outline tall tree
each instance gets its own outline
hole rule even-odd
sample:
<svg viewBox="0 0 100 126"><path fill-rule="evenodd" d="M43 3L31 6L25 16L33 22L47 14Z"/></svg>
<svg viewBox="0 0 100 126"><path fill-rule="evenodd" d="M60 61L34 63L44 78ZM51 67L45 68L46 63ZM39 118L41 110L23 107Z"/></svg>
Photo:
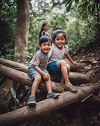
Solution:
<svg viewBox="0 0 100 126"><path fill-rule="evenodd" d="M17 17L16 28L16 32L15 45L15 49L14 53L15 57L14 56L14 61L25 62L25 58L27 53L26 51L27 51L28 40L29 26L30 17L29 19L30 16L29 11L29 5L28 0L17 0Z"/></svg>

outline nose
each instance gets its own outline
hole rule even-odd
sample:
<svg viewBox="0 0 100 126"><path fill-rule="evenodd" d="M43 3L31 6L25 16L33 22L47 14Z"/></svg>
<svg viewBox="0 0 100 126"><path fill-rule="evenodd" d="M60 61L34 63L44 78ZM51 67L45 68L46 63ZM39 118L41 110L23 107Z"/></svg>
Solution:
<svg viewBox="0 0 100 126"><path fill-rule="evenodd" d="M46 49L50 47L49 46L45 46Z"/></svg>

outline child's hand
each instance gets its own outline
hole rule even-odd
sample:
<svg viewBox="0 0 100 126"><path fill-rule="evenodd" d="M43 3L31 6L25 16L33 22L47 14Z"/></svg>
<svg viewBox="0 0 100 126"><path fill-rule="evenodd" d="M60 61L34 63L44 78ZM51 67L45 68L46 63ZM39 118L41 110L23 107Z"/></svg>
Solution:
<svg viewBox="0 0 100 126"><path fill-rule="evenodd" d="M73 62L73 66L74 65L78 67L78 64L75 62Z"/></svg>
<svg viewBox="0 0 100 126"><path fill-rule="evenodd" d="M43 75L43 79L46 81L49 80L50 77L48 73L44 73Z"/></svg>

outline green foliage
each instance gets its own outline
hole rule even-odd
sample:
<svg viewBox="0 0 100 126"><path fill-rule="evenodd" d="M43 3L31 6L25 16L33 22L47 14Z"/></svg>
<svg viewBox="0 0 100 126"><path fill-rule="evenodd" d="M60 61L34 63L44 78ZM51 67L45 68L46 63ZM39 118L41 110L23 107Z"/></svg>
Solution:
<svg viewBox="0 0 100 126"><path fill-rule="evenodd" d="M11 93L15 102L16 105L16 103L19 104L19 101L16 97L16 92L12 86L11 87Z"/></svg>
<svg viewBox="0 0 100 126"><path fill-rule="evenodd" d="M14 1L10 0L1 0L0 3L0 8L1 12L0 17L0 35L1 33L0 38L0 57L8 59L13 60L14 52L14 43L15 33L15 29L16 13L16 1L12 0Z"/></svg>

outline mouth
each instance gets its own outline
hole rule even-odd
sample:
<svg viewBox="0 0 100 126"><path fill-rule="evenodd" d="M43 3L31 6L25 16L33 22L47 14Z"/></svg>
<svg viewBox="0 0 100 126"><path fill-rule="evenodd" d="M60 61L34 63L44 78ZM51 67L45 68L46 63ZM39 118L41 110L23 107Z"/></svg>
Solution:
<svg viewBox="0 0 100 126"><path fill-rule="evenodd" d="M62 42L61 44L57 44L60 46L62 46Z"/></svg>
<svg viewBox="0 0 100 126"><path fill-rule="evenodd" d="M44 49L44 51L49 51L49 49Z"/></svg>

